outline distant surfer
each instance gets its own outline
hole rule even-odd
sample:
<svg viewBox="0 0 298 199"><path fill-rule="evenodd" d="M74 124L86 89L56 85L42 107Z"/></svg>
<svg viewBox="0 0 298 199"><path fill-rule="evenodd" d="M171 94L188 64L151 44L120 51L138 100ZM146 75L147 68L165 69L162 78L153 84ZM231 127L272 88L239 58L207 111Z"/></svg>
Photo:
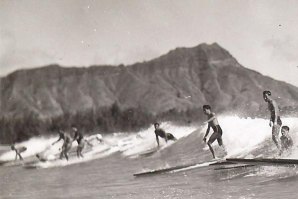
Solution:
<svg viewBox="0 0 298 199"><path fill-rule="evenodd" d="M86 139L91 145L92 143L92 146L100 144L103 144L104 142L103 136L102 135L98 133L99 134L95 134L87 137Z"/></svg>
<svg viewBox="0 0 298 199"><path fill-rule="evenodd" d="M103 141L104 143L103 138L101 134L96 134L95 139L96 137L96 139L99 143L103 143Z"/></svg>
<svg viewBox="0 0 298 199"><path fill-rule="evenodd" d="M283 152L287 150L291 150L290 149L293 145L293 141L291 137L289 135L289 130L290 130L288 126L282 126L281 131L282 136L280 137L281 145L281 149Z"/></svg>
<svg viewBox="0 0 298 199"><path fill-rule="evenodd" d="M85 142L86 143L91 146L93 146L93 145L89 143L86 139L84 139L83 133L81 131L77 131L79 130L75 127L72 127L73 133L74 131L74 136L73 140L76 140L78 144L77 149L77 156L78 158L82 157L83 158L82 152L85 146Z"/></svg>
<svg viewBox="0 0 298 199"><path fill-rule="evenodd" d="M58 140L51 144L53 145L60 141L61 140L63 140L63 144L61 153L60 154L60 159L62 159L64 155L67 161L68 159L68 153L71 148L72 144L72 140L70 136L71 135L69 135L65 132L64 132L61 130L59 130L59 136Z"/></svg>
<svg viewBox="0 0 298 199"><path fill-rule="evenodd" d="M223 146L222 135L223 133L221 128L216 117L215 113L211 112L211 106L209 105L204 105L203 108L204 113L207 115L208 119L205 123L208 123L208 127L206 131L206 133L203 139L203 140L206 144L208 133L209 135L210 127L213 129L214 133L210 136L208 141L207 144L208 145L214 159L216 158L214 151L211 145L216 139L218 143L218 144L224 148L224 151L226 151L224 145Z"/></svg>
<svg viewBox="0 0 298 199"><path fill-rule="evenodd" d="M278 138L279 137L279 133L282 123L281 118L280 120L279 108L276 102L272 99L270 91L263 91L263 97L266 103L267 101L268 105L268 108L270 112L271 116L270 119L269 126L272 127L272 138L279 151L280 155L281 153L281 149Z"/></svg>
<svg viewBox="0 0 298 199"><path fill-rule="evenodd" d="M14 150L16 154L15 159L16 160L17 160L18 156L20 160L23 160L23 156L22 158L21 153L26 151L28 149L24 146L19 148L16 148L13 144L11 147L11 150Z"/></svg>
<svg viewBox="0 0 298 199"><path fill-rule="evenodd" d="M171 140L176 141L177 139L170 133L166 133L161 127L160 129L160 125L159 123L155 123L154 125L155 129L156 141L158 145L159 148L160 145L158 136L159 137L164 138L166 142L169 140Z"/></svg>
<svg viewBox="0 0 298 199"><path fill-rule="evenodd" d="M43 157L39 154L34 155L37 156L35 157L39 159L39 161L44 162L48 161L48 159L44 157Z"/></svg>

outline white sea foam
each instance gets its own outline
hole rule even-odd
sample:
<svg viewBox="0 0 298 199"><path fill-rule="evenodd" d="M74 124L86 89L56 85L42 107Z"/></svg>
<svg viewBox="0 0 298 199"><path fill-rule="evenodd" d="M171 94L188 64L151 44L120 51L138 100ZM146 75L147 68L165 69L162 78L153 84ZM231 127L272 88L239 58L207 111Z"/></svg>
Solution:
<svg viewBox="0 0 298 199"><path fill-rule="evenodd" d="M268 119L254 118L240 118L237 116L219 116L218 119L221 127L223 131L223 141L226 149L228 153L227 157L231 156L244 155L248 155L250 151L254 150L261 146L265 140L271 140L272 135L271 130ZM290 157L298 158L298 118L282 118L283 124L290 127L290 135L294 141L294 150ZM206 132L207 124L206 127L202 128L201 131L202 134ZM276 147L275 146L272 140L272 148ZM215 147L218 142L214 142ZM257 155L261 155L262 151Z"/></svg>
<svg viewBox="0 0 298 199"><path fill-rule="evenodd" d="M111 148L108 146L104 144L100 144L99 146L96 146L92 148L93 149L85 153L83 158L78 158L74 155L70 156L68 161L64 159L59 159L51 161L41 162L35 163L31 165L27 166L28 167L46 168L61 167L86 162L100 158L102 158L110 155L116 152L117 150L117 148Z"/></svg>
<svg viewBox="0 0 298 199"><path fill-rule="evenodd" d="M134 156L138 154L149 150L157 147L156 139L154 131L154 127L153 126L149 128L141 131L136 134L129 134L126 136L121 138L116 136L110 137L109 136L109 141L118 145L120 150L124 156ZM174 125L168 122L161 124L161 128L162 128L168 133L172 133L178 140L183 137L187 136L193 132L196 128L197 127L191 126L180 126ZM169 140L167 144L163 138L162 140L160 137L159 142L160 140L161 149L165 148L169 146L175 142Z"/></svg>
<svg viewBox="0 0 298 199"><path fill-rule="evenodd" d="M227 157L248 156L252 150L258 150L258 147L262 147L264 142L270 140L271 142L271 127L269 127L269 119L251 118L240 118L236 116L219 116L218 119L223 131L223 141L228 153ZM126 157L131 157L157 147L153 126L152 126L137 133L116 133L108 135L104 135L103 138L105 144L114 150L121 152ZM59 137L37 137L24 142L16 144L16 147L26 146L28 150L21 154L25 158L42 152L45 156L52 156L59 153L62 145L62 141L53 146L51 144ZM193 126L177 126L169 122L161 123L161 126L166 132L171 133L179 140L180 138L188 136L199 127ZM282 118L283 124L290 127L290 135L294 141L294 146L292 152L287 158L298 158L298 118ZM15 159L15 152L8 149L10 147L4 146L9 150L0 156L0 161L9 161ZM170 141L165 143L164 139L160 139L161 150L170 146L175 142ZM198 128L200 129L199 134L204 134L206 130L207 126ZM194 143L189 143L190 140L183 140L188 145L197 143L197 140L191 140ZM255 157L263 155L261 150L260 150ZM74 142L73 147L74 149L78 143ZM272 142L272 147L275 148L273 141ZM217 143L212 144L216 147Z"/></svg>
<svg viewBox="0 0 298 199"><path fill-rule="evenodd" d="M40 137L38 138L31 138L30 140L15 144L16 149L17 148L25 146L27 149L26 151L22 153L22 157L24 158L29 157L42 152L49 148L56 138L52 138ZM16 153L14 151L7 149L10 150L4 153L0 156L0 161L9 161L14 160L15 156ZM58 146L54 146L53 145L52 150L59 150L59 148Z"/></svg>

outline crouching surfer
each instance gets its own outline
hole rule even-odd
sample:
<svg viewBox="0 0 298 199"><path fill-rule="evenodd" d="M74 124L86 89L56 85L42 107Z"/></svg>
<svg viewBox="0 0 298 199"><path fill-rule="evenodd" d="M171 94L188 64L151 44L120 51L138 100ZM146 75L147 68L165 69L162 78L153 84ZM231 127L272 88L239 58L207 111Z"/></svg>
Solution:
<svg viewBox="0 0 298 199"><path fill-rule="evenodd" d="M166 143L169 139L170 140L176 141L177 139L170 133L166 133L161 127L160 129L160 125L159 123L155 123L154 125L155 129L156 140L158 147L160 147L159 138L160 137L164 139L165 139Z"/></svg>
<svg viewBox="0 0 298 199"><path fill-rule="evenodd" d="M281 131L282 136L280 138L281 144L281 148L282 152L287 151L288 151L292 148L293 144L293 141L289 134L289 130L291 129L287 126L282 126Z"/></svg>
<svg viewBox="0 0 298 199"><path fill-rule="evenodd" d="M21 153L25 152L27 149L25 146L17 148L16 149L15 145L12 145L11 148L11 150L14 150L16 154L15 159L16 161L19 156L20 161L21 160L23 160L23 156L22 158Z"/></svg>

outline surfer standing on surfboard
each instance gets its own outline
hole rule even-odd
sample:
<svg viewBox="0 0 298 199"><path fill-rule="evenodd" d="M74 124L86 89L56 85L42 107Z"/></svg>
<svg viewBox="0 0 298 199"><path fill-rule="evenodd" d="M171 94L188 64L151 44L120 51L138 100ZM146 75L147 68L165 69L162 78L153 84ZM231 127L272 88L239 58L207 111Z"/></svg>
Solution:
<svg viewBox="0 0 298 199"><path fill-rule="evenodd" d="M23 147L17 148L13 145L11 146L11 150L14 150L16 153L15 160L17 160L18 156L20 160L24 160L23 159L21 155L21 153L27 150L27 149L24 145Z"/></svg>
<svg viewBox="0 0 298 199"><path fill-rule="evenodd" d="M210 129L210 127L212 128L214 132L213 133L210 137L207 143L214 159L216 158L214 151L211 145L216 139L218 143L218 144L224 148L224 151L226 151L222 140L222 132L223 134L221 127L220 127L217 119L215 113L211 112L211 106L209 105L204 105L203 108L204 113L207 115L208 119L205 123L208 123L208 127L206 131L206 133L203 139L203 140L206 144L207 137L209 133Z"/></svg>
<svg viewBox="0 0 298 199"><path fill-rule="evenodd" d="M155 123L154 125L155 129L156 141L158 145L158 147L160 146L159 142L159 138L158 137L164 138L166 142L169 140L171 140L176 141L177 139L170 133L166 133L161 127L160 129L160 125L159 123Z"/></svg>
<svg viewBox="0 0 298 199"><path fill-rule="evenodd" d="M63 140L63 144L61 153L60 154L60 159L64 158L62 157L64 156L68 162L68 152L71 148L72 144L72 140L70 136L71 135L69 135L65 132L64 132L61 130L59 130L59 136L58 140L51 144L53 145L60 141L61 140Z"/></svg>
<svg viewBox="0 0 298 199"><path fill-rule="evenodd" d="M83 158L82 152L85 146L85 142L86 143L92 147L93 145L89 143L86 139L85 140L83 134L80 130L79 132L78 129L74 126L73 125L72 129L74 133L74 137L73 140L76 140L78 144L77 149L77 156L78 158L82 157Z"/></svg>
<svg viewBox="0 0 298 199"><path fill-rule="evenodd" d="M272 99L270 91L263 91L263 97L266 103L267 101L268 105L268 108L270 112L271 116L270 119L269 126L272 127L272 138L279 151L279 154L283 153L282 152L281 147L279 141L279 133L282 123L281 118L280 120L279 108L276 102Z"/></svg>

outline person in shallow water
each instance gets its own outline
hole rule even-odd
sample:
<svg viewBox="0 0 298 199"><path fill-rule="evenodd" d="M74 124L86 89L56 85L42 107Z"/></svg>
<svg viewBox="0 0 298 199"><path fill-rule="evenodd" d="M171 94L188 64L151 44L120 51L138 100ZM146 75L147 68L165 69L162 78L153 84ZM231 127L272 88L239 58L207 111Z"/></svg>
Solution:
<svg viewBox="0 0 298 199"><path fill-rule="evenodd" d="M159 137L164 138L166 142L169 140L177 141L175 140L178 140L170 133L166 133L161 127L160 129L160 125L159 123L155 123L154 125L155 131L154 131L156 136L156 140L158 147L160 146L159 139Z"/></svg>
<svg viewBox="0 0 298 199"><path fill-rule="evenodd" d="M16 161L19 156L20 161L21 160L23 160L23 156L22 158L21 153L27 150L28 149L24 146L19 148L16 148L13 144L11 147L11 150L14 150L16 154L15 159Z"/></svg>
<svg viewBox="0 0 298 199"><path fill-rule="evenodd" d="M226 153L225 147L224 147L222 139L222 135L223 133L221 128L216 117L215 113L211 112L211 106L209 105L204 105L203 108L204 113L207 115L208 119L205 123L208 123L208 126L204 137L203 140L206 144L208 133L209 135L210 128L212 128L214 132L213 133L209 138L208 142L207 143L212 154L213 158L216 158L214 151L211 145L216 139L220 147L221 145Z"/></svg>
<svg viewBox="0 0 298 199"><path fill-rule="evenodd" d="M51 144L53 145L60 141L61 140L63 140L63 144L61 153L60 154L60 159L62 159L64 155L67 161L68 159L68 153L72 146L72 141L71 137L67 133L62 131L63 130L59 130L59 136L58 140Z"/></svg>
<svg viewBox="0 0 298 199"><path fill-rule="evenodd" d="M271 117L270 118L269 126L272 127L272 139L277 147L279 151L279 154L283 153L282 152L278 137L279 137L279 133L282 123L281 118L280 120L279 108L277 104L273 99L271 96L271 92L269 91L263 91L263 95L264 101L268 103L268 108L270 112Z"/></svg>
<svg viewBox="0 0 298 199"><path fill-rule="evenodd" d="M289 130L290 130L288 126L282 126L281 131L282 136L280 138L281 144L281 148L282 152L287 151L285 150L290 150L293 145L293 141L291 137L289 135Z"/></svg>

